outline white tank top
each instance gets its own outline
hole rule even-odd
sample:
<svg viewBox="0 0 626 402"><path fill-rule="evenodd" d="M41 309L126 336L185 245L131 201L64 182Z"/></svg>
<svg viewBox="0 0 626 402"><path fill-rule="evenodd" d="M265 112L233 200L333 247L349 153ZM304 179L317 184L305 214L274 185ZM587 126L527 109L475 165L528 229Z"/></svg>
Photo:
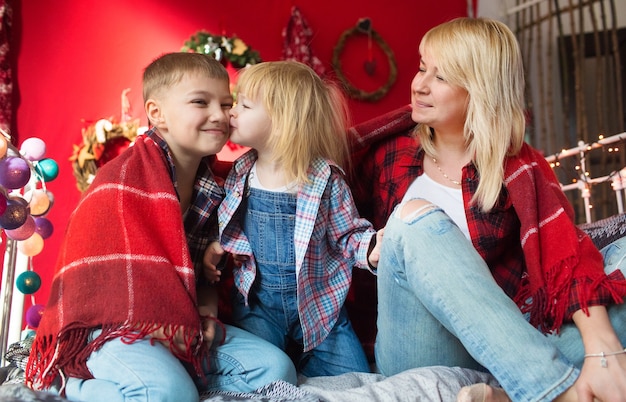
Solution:
<svg viewBox="0 0 626 402"><path fill-rule="evenodd" d="M467 238L470 239L467 218L465 213L462 193L462 189L456 189L442 185L434 181L425 173L414 180L409 187L403 198L403 202L409 199L420 198L427 200L443 209L448 216L453 220Z"/></svg>
<svg viewBox="0 0 626 402"><path fill-rule="evenodd" d="M257 177L256 162L252 166L249 176L248 181L249 179L248 185L252 188L260 189L262 190L274 192L280 192L285 193L296 194L298 189L296 180L293 182L285 186L277 188L271 189L264 187Z"/></svg>

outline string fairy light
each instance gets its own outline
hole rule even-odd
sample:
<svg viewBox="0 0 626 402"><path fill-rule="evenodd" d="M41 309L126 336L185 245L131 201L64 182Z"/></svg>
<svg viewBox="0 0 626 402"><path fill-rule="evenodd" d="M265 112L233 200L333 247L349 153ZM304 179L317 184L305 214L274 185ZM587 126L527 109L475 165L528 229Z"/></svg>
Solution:
<svg viewBox="0 0 626 402"><path fill-rule="evenodd" d="M591 223L591 211L593 208L591 201L591 187L597 184L610 182L615 193L619 213L624 213L621 191L626 189L626 166L619 171L612 172L608 175L592 178L591 172L587 168L587 154L591 151L595 149L601 148L609 154L615 155L620 149L620 144L626 141L626 132L607 137L600 133L597 141L587 144L580 140L578 146L570 149L564 149L557 153L546 157L552 168L561 168L561 171L567 173L576 172L575 176L570 178L570 184L562 184L561 187L564 191L575 189L579 189L585 205L584 209L586 221ZM578 156L577 163L572 170L565 168L561 162L564 158L571 156ZM624 176L620 173L625 171Z"/></svg>
<svg viewBox="0 0 626 402"><path fill-rule="evenodd" d="M0 360L4 362L6 352L10 341L18 341L23 335L32 336L37 327L44 307L35 302L34 294L41 286L41 278L33 269L32 258L40 253L44 246L44 242L53 232L53 224L45 217L54 203L53 194L47 189L46 184L58 176L59 170L56 161L45 157L46 146L43 140L35 137L26 139L18 150L11 142L11 136L0 128L0 230L5 236L5 254L0 293L1 310L0 323ZM23 298L13 293L14 288L24 295L30 295L32 305L25 313L27 329L22 332ZM19 275L17 270L23 270Z"/></svg>

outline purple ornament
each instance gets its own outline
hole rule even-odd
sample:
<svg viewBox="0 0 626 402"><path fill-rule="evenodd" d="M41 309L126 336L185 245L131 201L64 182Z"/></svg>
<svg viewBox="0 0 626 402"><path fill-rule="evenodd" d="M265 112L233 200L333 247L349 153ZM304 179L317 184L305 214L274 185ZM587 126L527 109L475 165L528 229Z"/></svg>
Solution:
<svg viewBox="0 0 626 402"><path fill-rule="evenodd" d="M35 304L29 308L26 312L25 318L28 325L33 328L38 328L44 310L44 306L40 304Z"/></svg>
<svg viewBox="0 0 626 402"><path fill-rule="evenodd" d="M0 185L1 185L8 189L19 189L25 186L30 181L31 172L29 164L23 159L19 157L7 157L7 158L0 160Z"/></svg>
<svg viewBox="0 0 626 402"><path fill-rule="evenodd" d="M34 218L36 227L35 232L39 234L44 240L51 236L53 232L53 224L47 218L41 217Z"/></svg>
<svg viewBox="0 0 626 402"><path fill-rule="evenodd" d="M17 198L9 198L7 201L7 206L5 211L0 217L0 227L6 230L11 230L16 229L23 225L26 221L29 214L27 204L26 205L18 200Z"/></svg>

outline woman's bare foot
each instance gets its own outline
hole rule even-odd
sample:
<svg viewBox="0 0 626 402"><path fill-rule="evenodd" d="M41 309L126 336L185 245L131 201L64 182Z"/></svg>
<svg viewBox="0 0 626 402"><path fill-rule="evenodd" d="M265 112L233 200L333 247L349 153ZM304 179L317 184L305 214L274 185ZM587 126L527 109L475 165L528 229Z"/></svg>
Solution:
<svg viewBox="0 0 626 402"><path fill-rule="evenodd" d="M457 395L457 402L511 402L510 399L502 388L495 388L483 383L466 386L461 389Z"/></svg>

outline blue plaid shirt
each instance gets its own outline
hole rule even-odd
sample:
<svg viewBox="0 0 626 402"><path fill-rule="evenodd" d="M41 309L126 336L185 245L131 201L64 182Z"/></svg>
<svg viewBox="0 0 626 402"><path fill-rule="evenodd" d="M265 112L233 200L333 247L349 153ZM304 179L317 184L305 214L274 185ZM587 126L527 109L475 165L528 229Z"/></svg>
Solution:
<svg viewBox="0 0 626 402"><path fill-rule="evenodd" d="M367 257L371 240L375 232L370 222L361 218L356 208L349 188L339 167L323 159L318 159L310 166L308 176L311 182L300 185L297 195L296 218L294 238L297 279L298 307L305 351L315 348L327 337L336 322L349 290L352 276L352 267L369 268ZM240 220L240 206L244 200L247 177L256 159L256 151L251 150L236 161L225 183L226 196L218 210L218 216L222 246L227 252L250 257L241 267L234 269L234 283L247 301L251 288L256 276L256 265L249 242L244 233Z"/></svg>

